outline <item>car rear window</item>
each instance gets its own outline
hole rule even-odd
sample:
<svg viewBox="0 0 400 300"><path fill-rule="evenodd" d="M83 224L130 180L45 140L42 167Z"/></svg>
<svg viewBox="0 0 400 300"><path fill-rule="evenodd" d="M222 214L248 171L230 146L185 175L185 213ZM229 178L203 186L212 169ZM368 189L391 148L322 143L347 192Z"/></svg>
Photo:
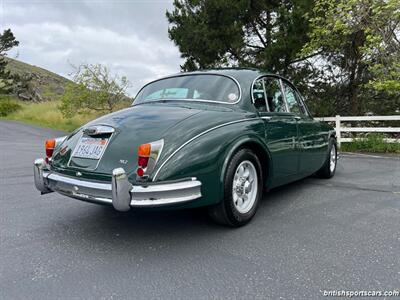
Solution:
<svg viewBox="0 0 400 300"><path fill-rule="evenodd" d="M147 85L139 92L135 99L134 104L162 100L182 100L205 101L211 101L227 103L236 103L240 97L240 90L238 84L232 79L228 77L220 75L202 74L195 75L184 75L158 80Z"/></svg>

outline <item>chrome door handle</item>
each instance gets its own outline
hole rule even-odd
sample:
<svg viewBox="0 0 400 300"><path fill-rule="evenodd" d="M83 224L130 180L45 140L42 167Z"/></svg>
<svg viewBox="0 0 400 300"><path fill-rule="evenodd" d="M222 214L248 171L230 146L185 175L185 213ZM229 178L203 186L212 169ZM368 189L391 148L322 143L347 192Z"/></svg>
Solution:
<svg viewBox="0 0 400 300"><path fill-rule="evenodd" d="M264 120L268 121L272 118L271 117L265 116L260 117Z"/></svg>
<svg viewBox="0 0 400 300"><path fill-rule="evenodd" d="M301 120L301 117L297 116L295 116L294 119L299 120Z"/></svg>

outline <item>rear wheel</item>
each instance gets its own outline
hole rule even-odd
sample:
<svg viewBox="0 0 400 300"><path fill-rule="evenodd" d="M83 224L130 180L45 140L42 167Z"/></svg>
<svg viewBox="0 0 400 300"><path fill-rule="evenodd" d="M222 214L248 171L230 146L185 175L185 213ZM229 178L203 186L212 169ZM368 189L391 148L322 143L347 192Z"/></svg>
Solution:
<svg viewBox="0 0 400 300"><path fill-rule="evenodd" d="M255 215L262 193L263 181L262 176L261 165L257 156L250 149L241 149L233 156L229 163L225 174L224 187L224 198L219 204L209 208L209 215L217 222L226 225L237 227L244 225L250 221Z"/></svg>
<svg viewBox="0 0 400 300"><path fill-rule="evenodd" d="M334 138L330 138L329 145L329 150L328 155L324 164L321 169L316 172L316 175L321 178L326 178L326 179L330 178L334 176L336 170L337 160L337 144L335 139Z"/></svg>

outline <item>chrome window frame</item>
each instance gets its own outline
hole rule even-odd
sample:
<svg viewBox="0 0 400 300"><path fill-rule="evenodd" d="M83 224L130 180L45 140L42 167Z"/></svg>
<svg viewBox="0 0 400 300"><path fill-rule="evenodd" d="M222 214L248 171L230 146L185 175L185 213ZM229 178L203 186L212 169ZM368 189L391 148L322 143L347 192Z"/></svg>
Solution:
<svg viewBox="0 0 400 300"><path fill-rule="evenodd" d="M283 79L283 81L281 77L282 86L282 88L284 92L284 96L286 103L287 103L285 91L283 84L284 83L292 89L295 95L296 99L296 101L299 105L300 109L303 108L303 110L307 113L301 114L300 115L300 116L304 116L311 117L311 116L308 109L303 101L302 97L295 86L289 81L285 79ZM292 112L290 113L297 114L293 112ZM290 112L289 108L288 111ZM287 107L288 109L288 106Z"/></svg>
<svg viewBox="0 0 400 300"><path fill-rule="evenodd" d="M287 113L291 113L288 105L286 96L285 91L283 84L283 82L281 78L279 78L279 79L281 90L285 104L286 110Z"/></svg>
<svg viewBox="0 0 400 300"><path fill-rule="evenodd" d="M265 78L262 78L262 87L263 85L264 98L266 106L268 112L270 112L269 104L268 101L266 92L265 87Z"/></svg>
<svg viewBox="0 0 400 300"><path fill-rule="evenodd" d="M282 113L287 113L289 112L287 104L286 99L283 88L282 79L280 76L275 75L271 74L272 75L261 75L255 78L252 83L251 88L251 98L253 105L255 104L254 93L254 85L257 80L263 79L267 77L270 77L275 79L278 80L281 91L285 105L287 111ZM265 98L267 109L268 107L268 112L271 112L269 108L268 102L265 94ZM263 81L264 95L265 93L265 86L264 79Z"/></svg>
<svg viewBox="0 0 400 300"><path fill-rule="evenodd" d="M298 97L301 102L301 106L305 109L306 113L305 116L312 118L313 118L307 106L304 101L304 100L302 96L298 90L294 85L293 83L286 79L278 75L272 74L266 74L258 76L253 80L251 87L251 99L254 106L255 101L253 93L254 87L255 82L260 79L267 77L277 78L275 79L279 80L284 99L286 108L288 109L287 113L291 113L289 112L286 100L286 95L285 95L282 82L284 81L289 84L297 94L300 97ZM272 112L269 110L269 106L268 108L268 112Z"/></svg>
<svg viewBox="0 0 400 300"><path fill-rule="evenodd" d="M264 101L267 109L267 112L270 112L270 110L269 106L265 89L265 82L264 77L254 80L251 87L251 93L252 103L255 104L254 93L254 87L255 83L259 80L262 80L262 85L264 97ZM257 109L256 107L257 111L260 111Z"/></svg>
<svg viewBox="0 0 400 300"><path fill-rule="evenodd" d="M232 80L236 85L239 91L239 95L238 99L234 102L214 101L215 100L201 99L191 99L183 98L169 99L167 98L154 100L152 101L147 101L136 104L137 105L161 101L190 101L210 103L215 103L233 105L237 104L241 101L242 97L242 89L240 84L237 79L232 76L224 74L214 73L184 73L182 74L172 75L160 78L149 82L142 87L137 93L135 97L135 99L132 103L131 106L135 106L135 102L137 97L144 88L153 83L163 80L172 78L183 77L183 76L214 75L228 78Z"/></svg>
<svg viewBox="0 0 400 300"><path fill-rule="evenodd" d="M309 110L306 104L305 103L304 99L303 97L297 89L295 89L295 91L297 94L301 103L301 104L305 111L306 112L305 115L310 118L313 118L310 111Z"/></svg>

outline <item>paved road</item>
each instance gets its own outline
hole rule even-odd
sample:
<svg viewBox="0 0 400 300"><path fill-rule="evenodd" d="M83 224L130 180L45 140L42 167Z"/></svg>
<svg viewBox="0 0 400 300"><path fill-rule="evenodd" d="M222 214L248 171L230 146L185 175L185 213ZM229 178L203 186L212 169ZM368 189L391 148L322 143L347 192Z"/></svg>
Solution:
<svg viewBox="0 0 400 300"><path fill-rule="evenodd" d="M44 138L57 136L60 132L0 120L0 202L0 299L91 299L95 298L114 299L126 298L145 299L155 298L182 299L214 298L305 299L322 298L321 289L387 290L400 289L400 157L375 158L367 156L343 155L335 177L329 180L310 178L282 187L267 194L253 222L241 229L229 229L213 224L200 210L150 213L138 212L118 213L111 209L66 198L55 194L40 196L33 186L32 161L43 154L42 146Z"/></svg>

